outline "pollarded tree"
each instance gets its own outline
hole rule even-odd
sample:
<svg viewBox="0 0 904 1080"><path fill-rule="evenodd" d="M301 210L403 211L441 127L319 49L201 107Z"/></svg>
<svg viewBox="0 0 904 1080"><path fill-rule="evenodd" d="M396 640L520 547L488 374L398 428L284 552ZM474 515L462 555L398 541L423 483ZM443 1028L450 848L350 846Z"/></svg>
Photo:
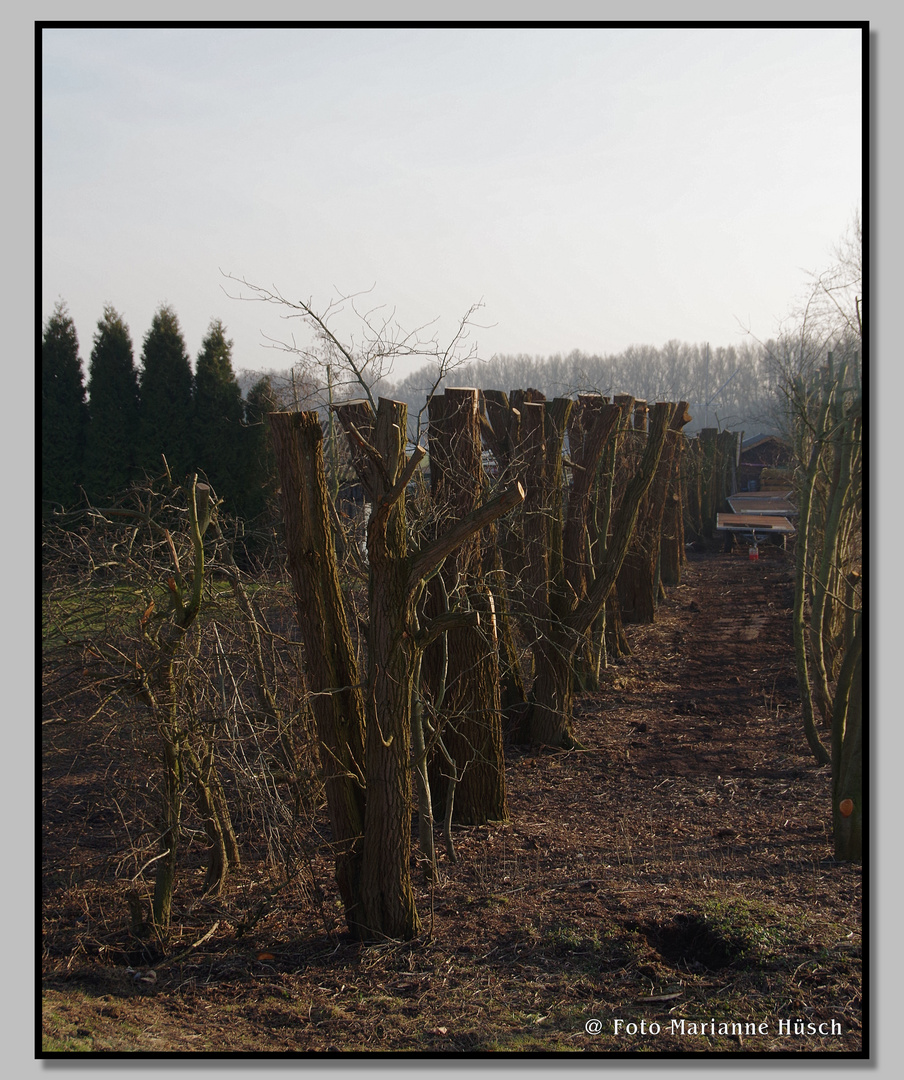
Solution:
<svg viewBox="0 0 904 1080"><path fill-rule="evenodd" d="M60 300L45 326L42 348L42 502L70 506L78 495L77 487L81 483L88 419L86 393L75 325L64 304Z"/></svg>
<svg viewBox="0 0 904 1080"><path fill-rule="evenodd" d="M189 358L177 316L171 307L163 305L156 312L143 344L140 383L141 416L139 462L142 468L152 474L160 473L164 456L174 480L180 482L192 470L195 451L193 429L193 377Z"/></svg>
<svg viewBox="0 0 904 1080"><path fill-rule="evenodd" d="M476 611L448 611L422 622L418 609L428 581L451 555L485 527L523 501L524 491L517 483L458 518L438 537L415 546L406 509L406 490L426 452L420 446L406 454L407 406L382 398L375 413L367 401L353 401L337 407L337 413L347 435L355 467L372 509L367 530L369 622L367 632L365 772L367 788L362 861L361 892L365 923L369 931L391 937L413 938L419 925L411 894L409 852L412 799L412 710L422 650L441 634L455 627L480 623Z"/></svg>
<svg viewBox="0 0 904 1080"><path fill-rule="evenodd" d="M417 612L426 584L449 556L481 529L524 499L517 485L456 521L440 536L415 548L406 513L406 489L426 452L418 446L409 457L405 449L406 405L381 398L376 413L364 399L337 406L360 481L373 508L368 523L368 618L366 634L367 665L361 671L353 650L330 529L322 451L323 433L316 413L274 413L270 419L279 464L289 569L292 575L320 739L337 862L337 876L350 931L358 938L414 938L420 926L411 884L412 754L412 712L422 650L448 628L479 622L476 612L448 612L423 622Z"/></svg>
<svg viewBox="0 0 904 1080"><path fill-rule="evenodd" d="M529 718L532 741L569 748L575 744L570 728L574 689L574 659L582 641L604 610L608 598L613 589L632 538L644 498L655 477L676 406L670 403L658 402L651 408L644 447L635 471L622 492L618 507L612 512L605 549L584 592L579 578L570 572L578 561L576 557L566 560L564 576L569 588L551 590L551 605L556 617L549 623L549 636L537 657L537 675L532 695L532 709ZM572 498L569 503L563 546L564 551L579 551L581 546L570 539L571 535L579 537L585 532L588 511L587 502ZM588 471L594 471L602 452L600 448L592 454L584 450ZM597 432L608 424L606 412L600 411L594 419Z"/></svg>
<svg viewBox="0 0 904 1080"><path fill-rule="evenodd" d="M85 460L85 489L93 500L108 498L124 490L135 477L137 452L135 442L139 419L139 386L130 333L121 316L108 304L97 327L89 366L88 395L89 422Z"/></svg>
<svg viewBox="0 0 904 1080"><path fill-rule="evenodd" d="M684 439L680 429L692 419L687 411L687 402L683 402L675 410L656 473L639 515L633 538L616 582L616 593L624 622L649 623L654 621L658 604L660 583L660 559L663 542L663 528L675 458ZM648 411L644 406L640 430L645 431ZM635 420L638 416L640 403L635 403ZM636 449L639 458L642 447Z"/></svg>
<svg viewBox="0 0 904 1080"><path fill-rule="evenodd" d="M431 781L437 807L442 801L448 816L453 805L456 823L480 824L507 819L501 714L500 673L496 611L498 605L484 574L485 563L492 562L492 531L490 527L466 540L447 560L429 586L425 611L433 617L456 607L480 613L481 624L452 628L424 654L423 685L434 703L442 699L438 721L445 750L434 756ZM482 463L478 390L470 388L449 388L429 400L429 450L432 497L436 512L435 533L445 531L484 501L488 485ZM450 775L451 786L441 780Z"/></svg>
<svg viewBox="0 0 904 1080"><path fill-rule="evenodd" d="M195 458L198 469L203 470L224 502L226 510L234 514L242 514L244 510L245 485L243 476L244 448L242 444L244 409L240 389L232 365L232 342L227 339L224 324L218 318L211 323L196 362L194 385L194 404Z"/></svg>

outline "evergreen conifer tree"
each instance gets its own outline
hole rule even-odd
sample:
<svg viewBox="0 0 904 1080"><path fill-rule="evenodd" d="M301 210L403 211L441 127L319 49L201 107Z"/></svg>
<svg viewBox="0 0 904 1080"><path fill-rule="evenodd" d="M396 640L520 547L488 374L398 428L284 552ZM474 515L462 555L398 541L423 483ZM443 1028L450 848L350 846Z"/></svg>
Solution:
<svg viewBox="0 0 904 1080"><path fill-rule="evenodd" d="M242 446L244 411L241 393L232 365L232 342L227 339L222 322L218 319L211 322L196 363L194 387L196 467L204 471L228 512L244 516L245 479L243 475Z"/></svg>
<svg viewBox="0 0 904 1080"><path fill-rule="evenodd" d="M193 379L190 361L177 316L170 306L163 305L156 312L143 342L140 393L141 412L139 465L152 476L160 473L164 455L174 481L179 482L196 468L193 423Z"/></svg>
<svg viewBox="0 0 904 1080"><path fill-rule="evenodd" d="M42 499L46 513L53 503L68 508L77 500L83 479L84 458L88 419L85 387L76 329L64 303L60 300L45 326L42 347Z"/></svg>
<svg viewBox="0 0 904 1080"><path fill-rule="evenodd" d="M250 520L259 516L266 510L268 501L274 497L278 486L276 460L271 441L267 418L269 413L281 409L269 375L263 376L249 390L245 406L245 416L246 424L243 451L245 486L245 517Z"/></svg>
<svg viewBox="0 0 904 1080"><path fill-rule="evenodd" d="M105 499L116 495L135 479L137 456L136 438L139 415L139 387L130 332L119 314L108 304L97 327L89 367L88 394L89 423L85 463L85 489L92 499Z"/></svg>

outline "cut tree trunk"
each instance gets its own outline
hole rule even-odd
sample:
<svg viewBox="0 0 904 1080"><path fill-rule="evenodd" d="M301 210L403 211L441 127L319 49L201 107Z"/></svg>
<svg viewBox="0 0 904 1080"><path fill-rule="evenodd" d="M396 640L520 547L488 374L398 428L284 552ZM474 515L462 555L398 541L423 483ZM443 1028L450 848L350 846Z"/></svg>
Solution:
<svg viewBox="0 0 904 1080"><path fill-rule="evenodd" d="M336 879L350 932L361 937L363 914L360 903L362 858L365 805L364 754L365 710L359 675L341 591L329 519L323 453L323 432L316 412L270 414L271 434L279 471L288 565L294 588L297 617L304 647L306 670L320 749L320 758L333 837Z"/></svg>
<svg viewBox="0 0 904 1080"><path fill-rule="evenodd" d="M420 626L416 611L428 580L455 551L480 530L523 500L523 491L516 486L449 524L439 536L416 549L410 549L405 503L406 488L425 452L418 447L408 459L405 452L407 409L403 403L380 399L376 415L367 401L355 401L335 407L349 440L355 465L372 507L368 527L369 593L368 658L365 695L366 715L365 773L367 790L362 851L360 899L362 934L372 938L414 938L420 927L411 884L411 822L413 810L412 712L422 649L436 633L436 626Z"/></svg>
<svg viewBox="0 0 904 1080"><path fill-rule="evenodd" d="M480 623L447 630L447 640L430 646L423 659L423 673L435 702L443 686L443 697L435 725L459 776L454 789L453 822L472 825L507 819L501 712L499 656L495 620L496 602L486 583L482 569L488 560L483 534L476 534L447 559L439 573L443 581L432 583L426 607L430 617L449 609L473 609L480 615ZM460 520L479 506L487 486L483 468L477 389L448 387L444 394L434 395L428 404L431 489L438 530ZM449 766L444 754L436 751L431 762L432 801L438 813L445 807Z"/></svg>
<svg viewBox="0 0 904 1080"><path fill-rule="evenodd" d="M660 550L660 579L665 586L676 586L680 584L682 568L685 563L682 492L681 477L682 459L687 449L688 441L682 429L693 419L687 411L687 402L679 402L671 426L669 440L673 443L670 464L664 496L664 509Z"/></svg>
<svg viewBox="0 0 904 1080"><path fill-rule="evenodd" d="M488 528L485 549L484 575L494 599L497 634L499 639L500 693L503 713L508 715L527 700L524 675L518 648L509 594L520 579L519 568L523 569L523 546L515 540L510 519L501 519ZM519 441L520 414L510 409L507 395L503 391L487 390L480 392L480 426L483 445L495 461L497 486L503 488L517 481L524 487L524 480L514 467L514 447Z"/></svg>
<svg viewBox="0 0 904 1080"><path fill-rule="evenodd" d="M718 459L718 428L704 428L698 433L699 463L700 512L702 536L707 540L712 539L715 527L715 515L721 507L721 490L720 471Z"/></svg>
<svg viewBox="0 0 904 1080"><path fill-rule="evenodd" d="M533 741L568 749L579 746L571 729L574 675L574 657L586 634L602 612L615 583L631 539L643 499L655 475L666 439L673 406L658 402L651 411L646 443L639 465L625 488L619 507L613 516L605 556L585 597L551 625L538 650L538 673L532 694L532 705L528 716L529 730Z"/></svg>
<svg viewBox="0 0 904 1080"><path fill-rule="evenodd" d="M655 620L659 597L660 575L660 554L663 543L663 526L674 462L681 427L690 419L686 414L687 402L682 402L677 405L668 405L673 410L668 436L654 479L646 496L630 548L617 581L617 591L623 622L647 625Z"/></svg>

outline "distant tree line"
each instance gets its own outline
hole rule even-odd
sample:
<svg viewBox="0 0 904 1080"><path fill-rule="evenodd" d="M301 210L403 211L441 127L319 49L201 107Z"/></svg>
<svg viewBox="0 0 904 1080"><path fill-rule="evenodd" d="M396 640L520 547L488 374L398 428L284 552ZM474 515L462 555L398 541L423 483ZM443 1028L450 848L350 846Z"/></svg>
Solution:
<svg viewBox="0 0 904 1080"><path fill-rule="evenodd" d="M750 338L738 346L716 347L670 340L660 348L649 345L632 345L619 354L588 354L579 350L543 357L524 354L499 354L486 361L472 361L456 369L451 379L442 381L438 389L453 385L492 389L536 388L551 398L581 393L628 394L650 402L686 400L693 419L685 430L691 435L705 426L754 433L778 433L780 424L778 386L770 360L770 343L761 343ZM394 384L393 396L406 402L415 415L422 407L425 391L433 385L432 370L428 365Z"/></svg>
<svg viewBox="0 0 904 1080"><path fill-rule="evenodd" d="M427 397L453 386L507 391L530 386L550 398L574 396L581 393L628 394L649 402L687 400L692 418L684 432L692 437L705 427L755 434L787 434L781 369L774 359L784 349L784 338L762 342L752 338L728 347L670 341L661 347L632 345L619 354L587 354L579 350L544 357L525 354L497 354L488 360L471 359L450 365L447 373L439 374L435 359L399 379L383 373L369 385L373 397L389 397L408 406L410 439L418 442L424 430ZM306 353L303 360L284 370L271 369L268 374L275 395L288 409L319 409L325 419L327 394L323 363ZM239 383L248 390L260 373L240 372ZM333 390L334 403L346 395Z"/></svg>
<svg viewBox="0 0 904 1080"><path fill-rule="evenodd" d="M121 316L108 305L97 325L85 381L75 324L61 301L45 324L42 347L42 504L45 515L89 502L100 503L112 499L143 477L169 473L177 483L196 472L206 477L230 514L248 520L262 514L273 491L275 470L264 418L277 405L269 376L259 377L243 396L232 365L232 346L221 320L212 320L193 368L177 317L170 306L160 306L142 343L139 367L128 327Z"/></svg>

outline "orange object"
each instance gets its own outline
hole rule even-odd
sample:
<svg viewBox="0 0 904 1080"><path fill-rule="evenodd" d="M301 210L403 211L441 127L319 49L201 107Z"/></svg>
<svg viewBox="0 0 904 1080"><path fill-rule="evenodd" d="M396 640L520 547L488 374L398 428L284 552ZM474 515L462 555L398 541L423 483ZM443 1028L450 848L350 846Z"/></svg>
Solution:
<svg viewBox="0 0 904 1080"><path fill-rule="evenodd" d="M854 807L853 801L850 799L843 799L839 805L840 814L844 817L848 817L852 814Z"/></svg>
<svg viewBox="0 0 904 1080"><path fill-rule="evenodd" d="M152 599L149 605L140 619L140 625L141 629L144 629L154 609L156 603Z"/></svg>

